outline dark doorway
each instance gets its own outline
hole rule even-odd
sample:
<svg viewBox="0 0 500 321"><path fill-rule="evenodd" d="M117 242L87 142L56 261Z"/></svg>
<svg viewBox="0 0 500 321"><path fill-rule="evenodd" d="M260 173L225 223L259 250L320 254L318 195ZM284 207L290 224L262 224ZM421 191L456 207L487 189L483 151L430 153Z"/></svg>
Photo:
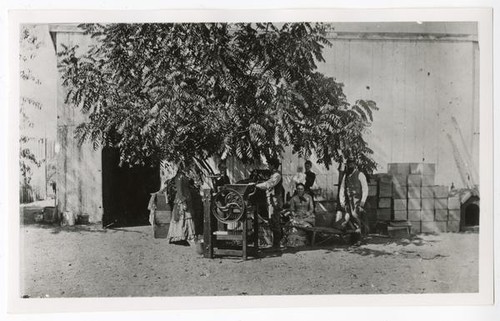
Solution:
<svg viewBox="0 0 500 321"><path fill-rule="evenodd" d="M150 196L150 193L157 191L160 187L160 172L159 167L143 166L137 166L131 167L125 166L119 167L119 150L115 148L104 147L102 153L102 177L103 199L103 226L116 227L145 225L149 224L149 212L147 208Z"/></svg>
<svg viewBox="0 0 500 321"><path fill-rule="evenodd" d="M472 203L472 204L467 205L465 209L465 226L478 226L479 224L479 206L476 204Z"/></svg>

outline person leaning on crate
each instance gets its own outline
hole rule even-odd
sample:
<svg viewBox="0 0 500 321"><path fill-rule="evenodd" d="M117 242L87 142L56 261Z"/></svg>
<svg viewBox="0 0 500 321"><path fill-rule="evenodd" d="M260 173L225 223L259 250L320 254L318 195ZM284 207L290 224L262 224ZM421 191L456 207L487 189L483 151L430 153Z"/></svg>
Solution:
<svg viewBox="0 0 500 321"><path fill-rule="evenodd" d="M364 207L368 194L368 186L365 174L360 171L359 170L355 160L352 157L347 160L345 173L341 183L339 194L339 200L341 207L345 209L346 213L345 220L343 224L344 226L350 223L354 224L355 232L353 235L352 243L357 246L361 245L361 243L366 235L367 226L366 221L366 214Z"/></svg>
<svg viewBox="0 0 500 321"><path fill-rule="evenodd" d="M279 171L280 163L278 159L272 159L268 160L269 168L272 172L271 176L268 180L261 183L255 184L256 188L266 191L266 195L271 228L273 235L273 247L279 247L282 236L280 221L280 213L283 208L284 189L282 185L282 177Z"/></svg>

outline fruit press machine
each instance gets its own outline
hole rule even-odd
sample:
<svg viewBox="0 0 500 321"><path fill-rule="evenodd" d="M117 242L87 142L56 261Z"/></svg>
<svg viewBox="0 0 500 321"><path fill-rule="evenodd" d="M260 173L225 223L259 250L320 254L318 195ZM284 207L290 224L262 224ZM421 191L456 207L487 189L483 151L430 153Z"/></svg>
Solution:
<svg viewBox="0 0 500 321"><path fill-rule="evenodd" d="M259 204L255 196L257 189L254 184L230 184L222 186L215 194L210 190L204 190L204 256L208 258L214 258L214 256L240 256L244 261L249 256L257 257L259 252L259 223L258 214Z"/></svg>

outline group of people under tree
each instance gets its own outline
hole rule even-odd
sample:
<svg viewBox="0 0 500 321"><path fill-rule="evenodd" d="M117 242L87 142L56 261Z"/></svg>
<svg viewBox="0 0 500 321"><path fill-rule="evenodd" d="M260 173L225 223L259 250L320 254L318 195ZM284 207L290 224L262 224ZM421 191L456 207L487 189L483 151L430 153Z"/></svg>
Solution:
<svg viewBox="0 0 500 321"><path fill-rule="evenodd" d="M313 189L316 178L315 173L311 170L312 162L308 160L304 163L305 173L302 172L302 166L298 166L297 173L292 179L293 194L286 196L286 203L282 175L279 169L281 165L279 159L270 159L268 163L270 176L267 180L260 182L249 182L256 188L265 192L269 226L273 235L273 247L281 247L283 239L289 241L294 235L306 239L306 233L299 227L312 227L315 223L315 203ZM164 183L160 191L166 193L172 213L167 239L171 243L194 244L202 232L203 212L199 195L199 190L188 176L184 167L179 166L176 175ZM365 174L358 169L356 162L353 158L349 158L346 163L346 168L340 184L337 210L336 224L342 228L354 231L351 241L354 245L360 245L368 231L364 207L368 194L368 186ZM231 183L227 171L227 165L223 160L218 166L219 174L213 181L214 191L218 191L223 186ZM283 229L283 223L286 219L291 229Z"/></svg>

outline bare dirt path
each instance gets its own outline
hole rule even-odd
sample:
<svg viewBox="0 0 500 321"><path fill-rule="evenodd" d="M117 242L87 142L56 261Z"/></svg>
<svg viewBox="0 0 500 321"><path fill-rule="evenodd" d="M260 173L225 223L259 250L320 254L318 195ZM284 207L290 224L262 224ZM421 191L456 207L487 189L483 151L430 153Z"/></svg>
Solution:
<svg viewBox="0 0 500 321"><path fill-rule="evenodd" d="M419 235L410 240L393 240L374 236L367 245L355 248L334 244L320 248L295 250L289 249L278 255L244 261L229 258L217 259L206 259L197 255L193 248L168 244L165 239L153 239L151 228L147 226L108 230L104 230L97 226L79 226L62 228L57 226L28 225L21 227L21 245L24 250L21 256L21 294L30 297L108 297L147 296L194 296L314 294L346 294L468 292L478 292L478 234L463 234Z"/></svg>

